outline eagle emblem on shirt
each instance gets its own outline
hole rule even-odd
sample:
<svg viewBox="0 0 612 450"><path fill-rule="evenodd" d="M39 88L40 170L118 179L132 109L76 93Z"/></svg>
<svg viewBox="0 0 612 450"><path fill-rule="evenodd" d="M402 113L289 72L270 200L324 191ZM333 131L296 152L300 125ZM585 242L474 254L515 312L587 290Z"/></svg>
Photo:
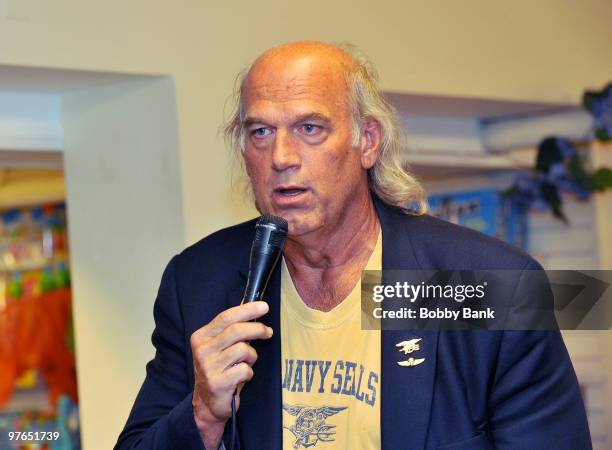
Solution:
<svg viewBox="0 0 612 450"><path fill-rule="evenodd" d="M319 441L328 442L334 441L335 432L333 429L337 426L325 423L327 418L347 409L347 407L336 407L332 406L312 407L304 405L291 405L283 403L283 409L291 415L296 417L294 424L286 428L296 437L292 448L297 449L301 447L306 448L316 445Z"/></svg>

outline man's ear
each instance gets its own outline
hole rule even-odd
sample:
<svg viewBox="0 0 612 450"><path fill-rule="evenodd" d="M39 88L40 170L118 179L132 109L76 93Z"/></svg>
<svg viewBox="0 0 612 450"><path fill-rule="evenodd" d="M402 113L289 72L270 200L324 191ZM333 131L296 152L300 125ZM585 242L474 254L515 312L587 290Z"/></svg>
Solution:
<svg viewBox="0 0 612 450"><path fill-rule="evenodd" d="M382 136L382 128L379 122L373 119L365 119L362 126L360 143L361 161L362 167L367 170L374 166L379 156Z"/></svg>

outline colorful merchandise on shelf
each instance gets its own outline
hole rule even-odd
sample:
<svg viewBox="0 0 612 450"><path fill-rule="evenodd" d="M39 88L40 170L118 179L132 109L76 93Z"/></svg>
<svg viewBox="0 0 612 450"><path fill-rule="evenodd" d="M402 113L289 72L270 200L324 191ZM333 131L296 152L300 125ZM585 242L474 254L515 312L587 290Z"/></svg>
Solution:
<svg viewBox="0 0 612 450"><path fill-rule="evenodd" d="M430 208L430 214L439 218L461 225L465 226L498 238L523 249L527 249L527 220L526 211L517 204L497 190L491 189L477 190L431 195L428 200Z"/></svg>
<svg viewBox="0 0 612 450"><path fill-rule="evenodd" d="M10 339L0 339L1 351L4 360L8 360L11 370L4 371L0 379L0 407L7 402L17 380L29 370L37 369L46 382L50 404L54 405L61 394L69 395L73 400L77 400L75 357L67 343L66 336L70 329L71 315L71 304L70 291L64 288L42 294L38 297L9 303L0 316L0 336L9 336Z"/></svg>
<svg viewBox="0 0 612 450"><path fill-rule="evenodd" d="M64 204L46 206L42 208L22 209L13 209L0 214L0 271L7 271L11 272L38 269L52 262L66 261L68 257L68 250L66 226L66 213Z"/></svg>
<svg viewBox="0 0 612 450"><path fill-rule="evenodd" d="M0 449L27 449L72 450L80 448L79 441L76 372L72 318L68 246L65 205L60 204L28 209L16 209L0 212L0 368ZM44 442L8 441L5 437L12 431L41 432L50 430L61 431L57 440Z"/></svg>

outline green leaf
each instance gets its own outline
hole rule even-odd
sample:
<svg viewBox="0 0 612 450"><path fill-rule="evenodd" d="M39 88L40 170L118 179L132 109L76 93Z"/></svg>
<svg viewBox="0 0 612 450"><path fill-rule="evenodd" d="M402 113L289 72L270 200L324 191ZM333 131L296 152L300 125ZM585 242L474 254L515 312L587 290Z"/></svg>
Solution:
<svg viewBox="0 0 612 450"><path fill-rule="evenodd" d="M593 186L591 176L587 172L585 168L582 160L579 156L575 155L570 159L569 164L569 173L571 177L578 185L580 187L585 190L593 190Z"/></svg>
<svg viewBox="0 0 612 450"><path fill-rule="evenodd" d="M612 169L608 168L609 167L604 167L599 169L593 173L591 177L591 181L593 186L593 189L599 191L603 191L609 188L612 188Z"/></svg>
<svg viewBox="0 0 612 450"><path fill-rule="evenodd" d="M592 91L585 91L583 95L582 102L583 107L589 110L591 109L592 103L597 97L596 93Z"/></svg>
<svg viewBox="0 0 612 450"><path fill-rule="evenodd" d="M501 195L505 197L510 197L513 195L518 193L519 192L517 187L514 185L509 188L503 191L501 191Z"/></svg>
<svg viewBox="0 0 612 450"><path fill-rule="evenodd" d="M596 129L595 131L595 135L596 139L602 142L607 142L611 140L612 140L612 136L611 136L607 133L605 129Z"/></svg>

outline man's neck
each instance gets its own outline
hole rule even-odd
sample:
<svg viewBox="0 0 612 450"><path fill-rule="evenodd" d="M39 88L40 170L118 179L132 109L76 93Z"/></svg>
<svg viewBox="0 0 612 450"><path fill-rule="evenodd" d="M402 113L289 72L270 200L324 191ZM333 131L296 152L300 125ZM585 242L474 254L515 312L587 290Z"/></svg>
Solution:
<svg viewBox="0 0 612 450"><path fill-rule="evenodd" d="M380 224L371 198L369 194L351 213L346 215L346 220L336 226L334 230L300 239L289 239L285 247L284 256L293 281L304 302L310 307L328 312L348 295L357 281L375 247L380 230Z"/></svg>

